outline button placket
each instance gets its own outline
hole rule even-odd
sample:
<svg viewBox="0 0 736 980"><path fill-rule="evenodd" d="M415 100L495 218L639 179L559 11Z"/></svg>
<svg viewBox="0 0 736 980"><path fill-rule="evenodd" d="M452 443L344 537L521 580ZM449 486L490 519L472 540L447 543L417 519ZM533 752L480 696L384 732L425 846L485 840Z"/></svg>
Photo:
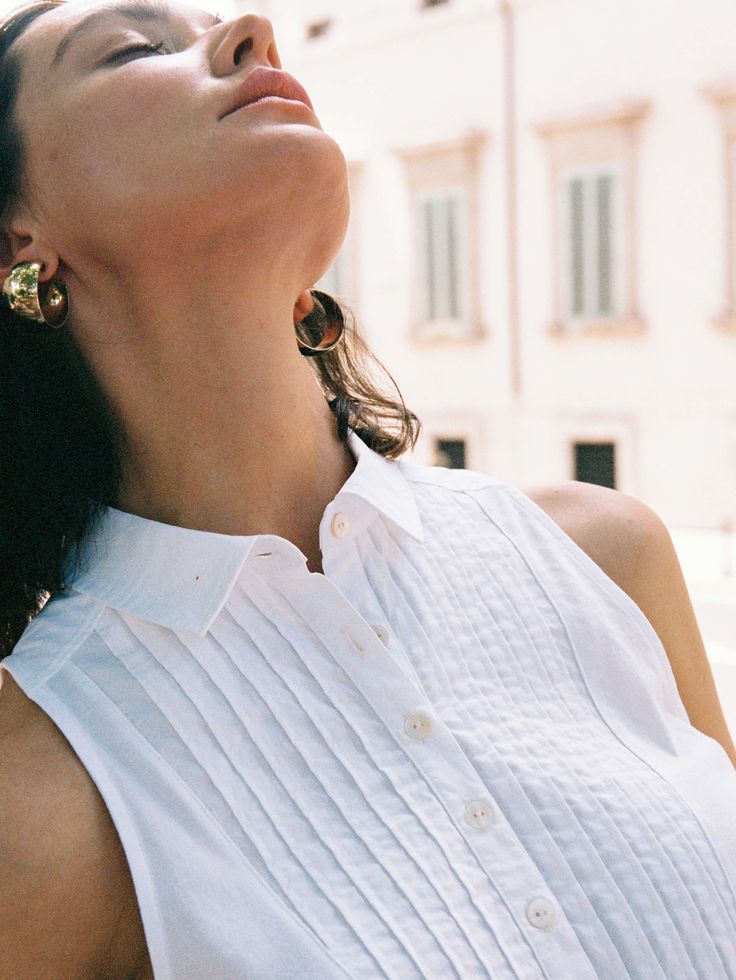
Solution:
<svg viewBox="0 0 736 980"><path fill-rule="evenodd" d="M340 633L349 644L352 650L360 656L364 658L368 657L370 651L369 651L364 643L357 637L349 626L345 626L340 629Z"/></svg>
<svg viewBox="0 0 736 980"><path fill-rule="evenodd" d="M446 727L444 716L428 711L433 720L432 733L427 743L409 738L404 728L406 716L431 704L426 692L391 653L375 642L384 610L365 608L340 590L340 575L331 580L315 578L291 596L296 608L328 647L334 642L337 612L344 610L340 625L364 641L366 655L361 657L352 643L336 652L336 658L393 737L411 757L423 779L435 793L446 814L459 832L454 837L458 859L467 851L489 876L518 928L537 941L544 956L555 962L555 957L564 955L576 980L594 980L576 936L561 909L530 909L531 902L543 896L548 886L514 830L491 797L491 787L479 782L479 774L453 736L451 723ZM391 646L401 650L401 635L391 636ZM493 905L490 897L480 902L486 913ZM324 677L328 686L333 676L329 669ZM340 544L334 543L336 553L345 553ZM482 804L471 812L471 804Z"/></svg>

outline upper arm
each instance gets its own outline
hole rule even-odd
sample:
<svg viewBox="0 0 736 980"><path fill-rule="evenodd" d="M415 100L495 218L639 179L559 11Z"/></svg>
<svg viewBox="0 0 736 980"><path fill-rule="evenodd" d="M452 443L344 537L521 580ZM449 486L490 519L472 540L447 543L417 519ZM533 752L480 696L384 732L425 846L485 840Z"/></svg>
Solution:
<svg viewBox="0 0 736 980"><path fill-rule="evenodd" d="M680 696L692 725L719 742L736 767L736 750L723 713L702 637L678 558L667 527L654 511L640 500L611 489L573 480L551 487L526 491L639 607L658 635L669 659Z"/></svg>
<svg viewBox="0 0 736 980"><path fill-rule="evenodd" d="M105 975L101 968L114 938L123 898L119 868L122 856L106 809L90 778L61 735L37 707L22 703L25 697L7 672L0 672L3 683L0 692L0 920L3 926L0 947L0 976L23 980L87 980Z"/></svg>

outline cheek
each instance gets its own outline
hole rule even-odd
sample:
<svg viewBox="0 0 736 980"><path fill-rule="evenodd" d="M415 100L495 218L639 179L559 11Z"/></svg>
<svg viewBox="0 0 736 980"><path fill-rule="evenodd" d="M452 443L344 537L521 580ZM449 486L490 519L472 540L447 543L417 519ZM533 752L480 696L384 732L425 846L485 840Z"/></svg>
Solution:
<svg viewBox="0 0 736 980"><path fill-rule="evenodd" d="M187 161L192 159L190 143L196 130L193 124L191 107L182 101L182 87L160 80L137 86L128 83L117 91L95 91L66 105L63 117L49 120L41 138L32 143L28 166L35 186L45 187L44 199L57 203L64 211L76 206L79 220L84 221L81 205L97 219L101 216L118 219L121 210L141 207L172 196L187 178Z"/></svg>

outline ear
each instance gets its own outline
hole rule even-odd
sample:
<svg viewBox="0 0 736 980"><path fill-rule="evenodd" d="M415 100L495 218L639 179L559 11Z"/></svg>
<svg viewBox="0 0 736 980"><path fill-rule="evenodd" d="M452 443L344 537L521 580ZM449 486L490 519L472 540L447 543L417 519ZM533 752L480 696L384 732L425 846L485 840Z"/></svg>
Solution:
<svg viewBox="0 0 736 980"><path fill-rule="evenodd" d="M23 262L38 262L41 266L39 281L44 282L53 278L57 272L60 260L57 252L50 247L42 235L28 223L14 221L0 231L0 281L4 281L16 265Z"/></svg>

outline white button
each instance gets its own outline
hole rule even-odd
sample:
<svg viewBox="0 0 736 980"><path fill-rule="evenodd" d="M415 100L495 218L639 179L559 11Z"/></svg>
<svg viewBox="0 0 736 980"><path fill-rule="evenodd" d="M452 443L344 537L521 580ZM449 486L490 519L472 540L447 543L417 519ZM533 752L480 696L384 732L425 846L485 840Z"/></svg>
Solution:
<svg viewBox="0 0 736 980"><path fill-rule="evenodd" d="M555 910L554 906L548 899L542 898L536 898L529 902L526 911L527 918L532 925L541 929L547 929L553 925L555 917Z"/></svg>
<svg viewBox="0 0 736 980"><path fill-rule="evenodd" d="M338 513L334 515L331 524L331 531L333 535L338 538L342 538L348 533L349 527L349 520L346 514L342 513Z"/></svg>
<svg viewBox="0 0 736 980"><path fill-rule="evenodd" d="M389 632L384 626L380 625L373 625L372 628L376 635L384 644L384 645L388 645L389 639Z"/></svg>
<svg viewBox="0 0 736 980"><path fill-rule="evenodd" d="M480 799L469 802L466 806L465 813L465 819L467 823L475 829L484 830L488 828L495 820L494 806L486 799Z"/></svg>
<svg viewBox="0 0 736 980"><path fill-rule="evenodd" d="M427 739L432 732L433 723L431 716L424 711L420 710L408 713L405 717L404 728L407 736L415 740L422 741Z"/></svg>

